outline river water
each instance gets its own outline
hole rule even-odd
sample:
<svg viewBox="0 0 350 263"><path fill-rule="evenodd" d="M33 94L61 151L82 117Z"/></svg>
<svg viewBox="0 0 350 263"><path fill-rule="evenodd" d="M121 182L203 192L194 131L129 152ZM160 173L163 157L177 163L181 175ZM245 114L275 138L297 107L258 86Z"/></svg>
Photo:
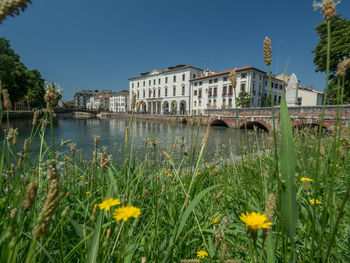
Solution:
<svg viewBox="0 0 350 263"><path fill-rule="evenodd" d="M107 146L109 154L118 159L124 157L125 133L126 127L130 127L130 118L113 118L101 119L97 118L87 119L76 119L72 117L57 117L54 121L54 134L55 144L59 145L63 141L71 140L77 150L82 149L84 154L84 158L90 159L94 148L93 140L94 136L99 136L99 146ZM152 148L151 140L156 141L158 150L163 150L172 151L175 140L177 140L177 144L176 148L181 155L187 147L189 155L191 151L191 145L197 144L197 154L202 140L206 132L206 127L200 127L193 125L162 121L136 119L130 130L129 141L129 146L133 137L133 150L138 157L143 158L145 151L145 137L148 142L148 148ZM210 132L205 153L203 157L204 160L209 160L214 156L219 156L225 158L240 155L240 134L241 134L244 147L251 152L258 142L264 139L263 133L248 133L243 130L239 133L239 130L225 127L215 126L210 128ZM11 120L11 126L19 129L19 142L17 146L17 151L21 150L25 138L30 136L32 128L32 120L28 119ZM36 136L31 147L32 152L38 152L40 143L39 136ZM70 155L70 142L63 147L58 149L61 153ZM46 129L45 140L49 146L51 142L50 128Z"/></svg>

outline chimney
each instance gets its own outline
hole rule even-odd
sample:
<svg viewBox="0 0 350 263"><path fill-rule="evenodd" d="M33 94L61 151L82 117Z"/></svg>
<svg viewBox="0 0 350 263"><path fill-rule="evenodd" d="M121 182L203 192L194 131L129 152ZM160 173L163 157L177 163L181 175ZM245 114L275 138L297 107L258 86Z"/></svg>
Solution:
<svg viewBox="0 0 350 263"><path fill-rule="evenodd" d="M313 90L313 86L311 84L310 86L310 90Z"/></svg>

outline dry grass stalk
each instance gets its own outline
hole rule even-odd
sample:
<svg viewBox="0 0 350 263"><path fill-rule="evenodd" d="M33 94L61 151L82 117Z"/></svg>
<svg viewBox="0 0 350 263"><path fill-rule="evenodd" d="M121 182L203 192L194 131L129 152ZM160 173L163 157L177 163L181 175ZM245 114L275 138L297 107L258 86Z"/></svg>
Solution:
<svg viewBox="0 0 350 263"><path fill-rule="evenodd" d="M107 152L107 148L105 146L103 149L103 153L101 158L100 167L103 170L101 171L106 171L108 169L109 165L109 160Z"/></svg>
<svg viewBox="0 0 350 263"><path fill-rule="evenodd" d="M217 250L220 247L222 239L224 238L224 234L220 227L219 227L215 235L215 246Z"/></svg>
<svg viewBox="0 0 350 263"><path fill-rule="evenodd" d="M48 108L50 108L57 105L59 99L59 95L57 91L55 89L54 85L56 84L52 83L47 86L46 87L46 93L44 97L44 99L46 103Z"/></svg>
<svg viewBox="0 0 350 263"><path fill-rule="evenodd" d="M134 109L135 108L136 98L136 93L132 93L131 108Z"/></svg>
<svg viewBox="0 0 350 263"><path fill-rule="evenodd" d="M30 183L27 188L24 199L21 204L24 211L28 211L33 207L37 193L39 182L39 181L37 178L36 180Z"/></svg>
<svg viewBox="0 0 350 263"><path fill-rule="evenodd" d="M4 103L4 107L8 110L10 110L12 106L9 96L8 91L7 89L3 89L2 91Z"/></svg>
<svg viewBox="0 0 350 263"><path fill-rule="evenodd" d="M264 42L264 61L267 66L270 66L272 61L271 54L272 53L271 48L271 41L266 35Z"/></svg>
<svg viewBox="0 0 350 263"><path fill-rule="evenodd" d="M268 199L266 203L265 209L265 213L268 222L272 222L273 217L275 213L276 205L276 199L274 194L272 193L270 193L268 197ZM263 229L263 237L266 238L270 232L272 230L269 228L265 228L267 229Z"/></svg>
<svg viewBox="0 0 350 263"><path fill-rule="evenodd" d="M226 242L225 242L222 249L221 257L221 261L224 261L226 258L228 246Z"/></svg>
<svg viewBox="0 0 350 263"><path fill-rule="evenodd" d="M233 71L231 73L230 71L230 76L229 76L231 83L231 84L234 89L236 88L237 80L236 73L237 72Z"/></svg>
<svg viewBox="0 0 350 263"><path fill-rule="evenodd" d="M334 0L324 0L323 2L322 9L322 13L325 20L326 20L330 19L336 15L336 4L332 1Z"/></svg>
<svg viewBox="0 0 350 263"><path fill-rule="evenodd" d="M347 58L343 60L338 64L337 69L336 75L339 77L344 77L346 73L346 70L350 68L350 58Z"/></svg>
<svg viewBox="0 0 350 263"><path fill-rule="evenodd" d="M196 259L184 259L180 260L180 263L200 263L200 260Z"/></svg>

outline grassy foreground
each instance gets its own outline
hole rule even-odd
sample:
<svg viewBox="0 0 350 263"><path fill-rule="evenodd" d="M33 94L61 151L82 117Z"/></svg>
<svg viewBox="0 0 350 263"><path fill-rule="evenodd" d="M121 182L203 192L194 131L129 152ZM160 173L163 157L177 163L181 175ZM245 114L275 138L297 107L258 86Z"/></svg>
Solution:
<svg viewBox="0 0 350 263"><path fill-rule="evenodd" d="M280 174L275 177L274 145L256 151L264 152L262 156L252 155L234 162L220 158L204 164L200 160L205 147L205 137L201 143L201 151L187 153L183 145L175 144L168 148L168 152L159 153L155 140L145 145L145 157L143 161L136 161L130 152L126 152L125 162L113 161L106 150L99 147L97 136L91 143L95 143L95 151L90 161L82 160L73 147L68 155L59 154L62 148L55 149L54 156L52 146L42 139L40 156L30 156L30 142L36 135L43 139L45 122L50 112L39 122L33 125L33 132L20 154L15 154L16 134L3 139L0 164L3 172L0 181L0 240L1 262L94 262L173 262L198 262L235 262L230 260L240 260L244 262L286 262L291 255L294 245L288 237L285 218L282 211L284 204L281 189L287 186ZM323 262L330 247L330 262L348 262L350 258L350 211L348 203L343 208L344 200L349 196L350 146L349 130L344 128L342 137L323 136L320 157L317 151L317 130L295 130L294 141L296 152L295 181L296 195L296 210L295 257L298 262ZM258 212L267 216L267 221L273 224L268 228L247 228L240 218L246 212ZM181 162L175 166L172 156L179 153L183 156ZM128 134L126 144L132 144L132 134ZM266 134L267 140L273 141L272 135ZM316 165L320 165L319 174L315 173ZM278 155L283 154L278 145ZM112 198L111 203L103 201ZM121 212L122 207L130 208ZM317 177L318 187L314 184Z"/></svg>

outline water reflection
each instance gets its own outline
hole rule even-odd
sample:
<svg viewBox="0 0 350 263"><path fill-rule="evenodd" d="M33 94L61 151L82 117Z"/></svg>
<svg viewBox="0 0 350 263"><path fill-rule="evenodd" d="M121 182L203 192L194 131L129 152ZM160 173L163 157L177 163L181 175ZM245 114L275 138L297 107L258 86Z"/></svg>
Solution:
<svg viewBox="0 0 350 263"><path fill-rule="evenodd" d="M84 157L87 158L92 155L93 147L93 138L95 135L99 136L100 145L107 146L110 153L119 158L123 155L123 151L114 149L124 149L125 129L130 126L130 118L116 118L100 119L96 118L90 119L78 119L57 117L54 122L54 133L55 141L58 145L61 141L72 140L75 144L76 149L83 149ZM178 143L178 149L181 141L191 150L191 145L195 143L200 144L206 131L206 127L199 127L179 123L148 120L135 120L132 127L131 134L129 140L133 140L134 150L141 159L144 154L145 149L144 142L144 138L156 138L158 149L166 149L167 146L172 145L177 137ZM210 135L207 144L206 159L210 158L216 153L223 157L227 157L231 154L236 155L240 153L239 146L239 130L222 127L210 127ZM30 136L32 128L31 120L27 119L11 120L11 126L19 129L19 148L23 143L24 139ZM33 152L38 151L40 142L37 135L32 145ZM256 141L256 137L251 135L246 137L251 146ZM50 143L50 129L47 127L45 135L46 141ZM63 153L69 153L69 144L62 149ZM257 133L258 141L261 137L261 134ZM243 144L247 145L246 140Z"/></svg>

